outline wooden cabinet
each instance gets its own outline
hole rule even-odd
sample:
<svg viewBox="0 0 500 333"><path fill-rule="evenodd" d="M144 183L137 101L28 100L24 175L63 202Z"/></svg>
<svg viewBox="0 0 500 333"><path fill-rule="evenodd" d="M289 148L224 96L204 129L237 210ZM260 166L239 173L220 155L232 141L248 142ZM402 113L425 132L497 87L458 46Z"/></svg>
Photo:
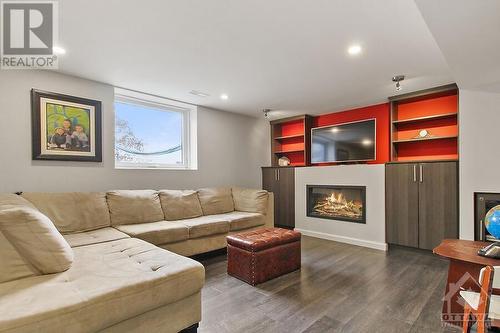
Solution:
<svg viewBox="0 0 500 333"><path fill-rule="evenodd" d="M418 247L418 189L416 164L386 164L386 239L387 243L395 244L414 247Z"/></svg>
<svg viewBox="0 0 500 333"><path fill-rule="evenodd" d="M295 198L294 194L295 188L294 175L295 177L295 169L292 167L262 167L262 188L270 192L274 192L274 205L275 209L274 214L275 218L274 222L275 226L293 229L295 226L295 207L294 202Z"/></svg>
<svg viewBox="0 0 500 333"><path fill-rule="evenodd" d="M432 249L440 244L443 239L448 238L458 238L458 167L456 162L443 162L439 163L419 163L419 247L425 249Z"/></svg>
<svg viewBox="0 0 500 333"><path fill-rule="evenodd" d="M421 163L399 163L386 165L386 237L387 243L428 249L434 249L444 238L458 238L458 162L423 162Z"/></svg>

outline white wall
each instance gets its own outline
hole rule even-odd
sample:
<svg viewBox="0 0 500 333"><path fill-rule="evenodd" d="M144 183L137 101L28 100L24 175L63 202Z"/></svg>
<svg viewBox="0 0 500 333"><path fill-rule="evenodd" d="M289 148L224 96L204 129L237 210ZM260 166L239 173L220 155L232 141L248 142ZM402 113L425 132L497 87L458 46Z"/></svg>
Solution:
<svg viewBox="0 0 500 333"><path fill-rule="evenodd" d="M114 170L114 135L113 86L48 71L13 70L0 72L0 192L29 191L94 191L115 189L166 188L172 189L183 188L196 188L206 186L226 186L235 185L261 188L261 175L260 166L269 164L269 125L265 120L199 107L198 111L198 171L140 170ZM102 101L103 135L103 163L40 161L31 161L31 137L30 92L32 88L95 99Z"/></svg>
<svg viewBox="0 0 500 333"><path fill-rule="evenodd" d="M388 249L385 240L385 165L340 165L335 166L295 168L295 217L296 229L307 235L378 249L383 250ZM366 224L355 223L310 217L306 217L306 185L345 185L366 186Z"/></svg>
<svg viewBox="0 0 500 333"><path fill-rule="evenodd" d="M495 192L500 193L500 94L467 90L460 90L459 103L460 159L459 165L460 169L460 238L474 240L474 211L473 192Z"/></svg>

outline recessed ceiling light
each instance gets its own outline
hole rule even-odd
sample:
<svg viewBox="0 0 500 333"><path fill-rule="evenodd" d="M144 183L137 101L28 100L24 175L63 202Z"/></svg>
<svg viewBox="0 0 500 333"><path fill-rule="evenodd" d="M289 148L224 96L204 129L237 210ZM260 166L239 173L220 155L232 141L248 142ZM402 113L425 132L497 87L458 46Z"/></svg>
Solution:
<svg viewBox="0 0 500 333"><path fill-rule="evenodd" d="M56 46L54 46L53 49L54 54L61 55L65 54L66 52L66 50L64 48Z"/></svg>
<svg viewBox="0 0 500 333"><path fill-rule="evenodd" d="M348 52L351 55L357 55L361 53L362 49L360 45L358 44L354 44L350 46L349 45Z"/></svg>
<svg viewBox="0 0 500 333"><path fill-rule="evenodd" d="M226 94L221 94L220 97L222 100L228 100L229 96Z"/></svg>
<svg viewBox="0 0 500 333"><path fill-rule="evenodd" d="M340 130L336 127L333 127L331 130L331 132L336 133Z"/></svg>

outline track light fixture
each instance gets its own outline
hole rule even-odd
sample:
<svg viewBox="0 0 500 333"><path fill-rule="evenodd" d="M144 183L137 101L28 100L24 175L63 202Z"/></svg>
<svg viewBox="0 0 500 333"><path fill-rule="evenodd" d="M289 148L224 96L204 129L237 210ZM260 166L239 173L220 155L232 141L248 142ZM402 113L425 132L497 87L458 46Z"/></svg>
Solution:
<svg viewBox="0 0 500 333"><path fill-rule="evenodd" d="M396 83L396 85L395 86L397 91L400 91L402 89L401 86L400 81L402 81L406 78L405 77L404 75L397 75L392 77L392 81Z"/></svg>

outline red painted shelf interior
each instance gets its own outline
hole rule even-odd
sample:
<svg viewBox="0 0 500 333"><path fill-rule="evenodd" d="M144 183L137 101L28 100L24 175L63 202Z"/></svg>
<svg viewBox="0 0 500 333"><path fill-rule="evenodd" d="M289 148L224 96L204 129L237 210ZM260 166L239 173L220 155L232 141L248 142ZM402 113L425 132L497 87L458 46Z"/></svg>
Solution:
<svg viewBox="0 0 500 333"><path fill-rule="evenodd" d="M301 166L305 165L304 151L305 147L304 140L305 136L304 129L304 120L300 119L280 124L281 125L275 126L273 135L274 141L274 154L280 155L278 157L284 156L288 157L292 166Z"/></svg>
<svg viewBox="0 0 500 333"><path fill-rule="evenodd" d="M396 154L395 161L458 159L458 99L456 94L408 102L399 102L396 106L394 117L392 122L393 126L393 136L392 140ZM419 138L419 132L424 129L429 132L429 136L425 138Z"/></svg>

